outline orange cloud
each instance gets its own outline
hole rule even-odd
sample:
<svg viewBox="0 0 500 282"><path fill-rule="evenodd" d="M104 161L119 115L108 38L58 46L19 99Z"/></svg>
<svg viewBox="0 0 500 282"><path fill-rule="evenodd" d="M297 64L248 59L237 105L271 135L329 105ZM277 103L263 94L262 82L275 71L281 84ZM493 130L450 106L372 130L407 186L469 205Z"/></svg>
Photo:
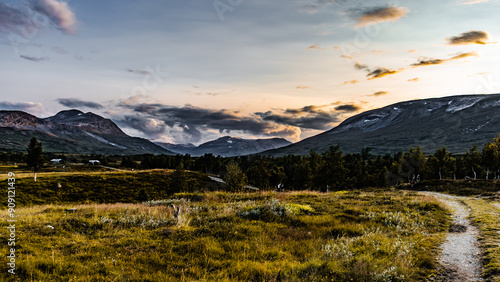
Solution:
<svg viewBox="0 0 500 282"><path fill-rule="evenodd" d="M390 75L392 75L398 73L398 71L385 68L378 68L376 69L371 71L367 76L370 77L367 79L371 80L384 77Z"/></svg>
<svg viewBox="0 0 500 282"><path fill-rule="evenodd" d="M482 45L489 44L485 41L489 40L489 36L487 32L483 31L469 31L467 32L462 33L458 36L454 36L447 39L449 45L462 45L477 44Z"/></svg>
<svg viewBox="0 0 500 282"><path fill-rule="evenodd" d="M342 84L345 85L352 84L356 84L360 82L357 80L352 80L350 81L346 81Z"/></svg>
<svg viewBox="0 0 500 282"><path fill-rule="evenodd" d="M358 19L357 18L358 23L355 27L359 27L376 24L383 22L392 21L396 21L402 18L408 14L409 9L402 7L397 7L394 6L390 7L379 7L367 10L362 12Z"/></svg>
<svg viewBox="0 0 500 282"><path fill-rule="evenodd" d="M418 62L411 65L413 67L436 65L442 64L450 61L462 59L469 57L476 56L474 57L480 56L474 50L473 52L461 53L459 53L448 59L437 59L425 58L421 58Z"/></svg>
<svg viewBox="0 0 500 282"><path fill-rule="evenodd" d="M380 96L385 95L390 93L387 91L378 91L370 95L371 96L377 97Z"/></svg>

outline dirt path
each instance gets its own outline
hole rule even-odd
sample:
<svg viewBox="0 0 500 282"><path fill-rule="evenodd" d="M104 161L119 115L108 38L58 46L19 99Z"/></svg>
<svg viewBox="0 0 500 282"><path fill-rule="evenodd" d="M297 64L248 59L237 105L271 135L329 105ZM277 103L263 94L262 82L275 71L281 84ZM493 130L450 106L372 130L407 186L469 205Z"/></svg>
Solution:
<svg viewBox="0 0 500 282"><path fill-rule="evenodd" d="M478 238L478 230L470 222L468 218L470 213L469 208L460 201L461 197L447 195L445 194L430 192L422 192L424 194L433 196L450 208L453 220L449 233L445 242L441 246L442 250L440 262L444 270L444 281L482 281L481 274L482 270L481 261L481 252L479 248Z"/></svg>

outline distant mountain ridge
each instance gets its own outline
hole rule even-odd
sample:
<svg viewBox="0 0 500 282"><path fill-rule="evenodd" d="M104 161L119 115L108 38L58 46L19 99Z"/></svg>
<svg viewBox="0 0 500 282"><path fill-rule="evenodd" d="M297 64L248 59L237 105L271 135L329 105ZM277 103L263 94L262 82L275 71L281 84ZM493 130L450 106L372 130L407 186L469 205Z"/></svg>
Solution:
<svg viewBox="0 0 500 282"><path fill-rule="evenodd" d="M279 148L292 144L292 143L282 138L256 139L246 139L235 137L226 136L202 144L198 146L191 144L181 145L183 144L155 143L165 148L179 154L189 154L193 156L201 156L205 154L212 154L216 156L229 157L240 156L260 153L267 150Z"/></svg>
<svg viewBox="0 0 500 282"><path fill-rule="evenodd" d="M60 112L54 116L42 119L28 113L20 111L0 111L0 134L3 138L0 141L0 149L14 151L25 151L31 137L35 137L43 143L44 151L51 152L88 154L121 154L125 155L140 154L173 154L173 153L143 138L131 137L126 134L112 121L90 112L84 113L78 110L69 110Z"/></svg>
<svg viewBox="0 0 500 282"><path fill-rule="evenodd" d="M341 150L348 153L359 153L363 148L371 147L374 154L394 153L407 150L411 147L421 146L422 150L427 153L434 153L436 149L445 146L453 153L463 153L474 145L482 146L500 134L500 94L492 94L488 95L466 95L408 101L365 112L349 118L336 127L324 133L308 138L289 146L264 152L265 155L280 156L291 154L307 155L312 149L318 152L326 151L330 145L339 145Z"/></svg>

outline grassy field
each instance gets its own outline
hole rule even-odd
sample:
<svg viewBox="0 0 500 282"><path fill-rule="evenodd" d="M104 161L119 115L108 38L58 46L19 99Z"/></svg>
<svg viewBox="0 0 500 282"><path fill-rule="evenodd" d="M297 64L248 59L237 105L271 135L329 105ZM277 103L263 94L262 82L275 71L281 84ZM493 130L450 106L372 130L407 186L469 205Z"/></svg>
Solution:
<svg viewBox="0 0 500 282"><path fill-rule="evenodd" d="M299 281L422 281L436 270L437 248L442 241L449 224L448 214L433 198L420 196L412 192L339 192L324 194L313 192L276 193L272 192L228 194L223 192L185 193L170 195L158 195L155 199L139 203L85 203L39 204L17 208L16 280L5 271L0 272L0 281L37 281ZM3 231L7 226L8 212L4 209L0 214ZM176 217L172 206L181 207L180 215ZM0 249L2 257L8 255L6 246ZM0 241L6 242L7 234L2 231Z"/></svg>
<svg viewBox="0 0 500 282"><path fill-rule="evenodd" d="M475 225L478 226L480 234L479 240L483 251L484 277L490 281L500 281L500 202L483 199L469 199L464 201L472 209L472 218Z"/></svg>
<svg viewBox="0 0 500 282"><path fill-rule="evenodd" d="M113 203L117 202L134 203L155 199L162 199L177 192L194 192L204 189L209 181L208 177L202 173L192 172L176 172L169 170L114 171L68 172L51 172L39 173L35 183L32 174L15 173L16 183L16 202L23 206L31 205L73 203L89 202L104 203ZM0 193L0 202L7 202L7 193ZM3 183L7 183L8 174L2 174Z"/></svg>

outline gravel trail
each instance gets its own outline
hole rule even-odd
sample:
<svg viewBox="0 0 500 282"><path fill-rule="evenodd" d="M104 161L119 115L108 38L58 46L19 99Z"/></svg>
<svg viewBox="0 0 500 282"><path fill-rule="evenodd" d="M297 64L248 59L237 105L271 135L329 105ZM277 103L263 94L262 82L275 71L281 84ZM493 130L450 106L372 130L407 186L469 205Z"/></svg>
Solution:
<svg viewBox="0 0 500 282"><path fill-rule="evenodd" d="M451 227L446 240L441 246L442 250L440 262L444 269L445 273L445 281L484 281L481 277L482 267L480 260L481 258L481 252L479 248L478 238L478 231L476 227L472 226L468 218L470 213L469 208L460 201L461 197L432 192L423 192L423 194L433 196L450 208L453 220Z"/></svg>

